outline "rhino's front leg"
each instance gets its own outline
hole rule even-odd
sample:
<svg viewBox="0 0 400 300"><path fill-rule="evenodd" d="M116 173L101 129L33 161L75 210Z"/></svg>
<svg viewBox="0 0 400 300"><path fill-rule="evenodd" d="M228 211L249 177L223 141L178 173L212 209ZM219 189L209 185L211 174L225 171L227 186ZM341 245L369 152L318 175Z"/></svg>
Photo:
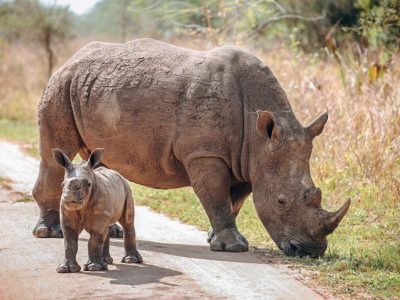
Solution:
<svg viewBox="0 0 400 300"><path fill-rule="evenodd" d="M78 248L78 233L67 225L63 225L64 238L65 258L63 262L58 266L56 271L59 273L70 273L79 272L81 268L76 260L76 256Z"/></svg>
<svg viewBox="0 0 400 300"><path fill-rule="evenodd" d="M99 271L108 269L107 264L103 259L103 250L104 244L108 235L108 226L103 232L93 231L90 232L90 236L88 244L88 248L89 260L84 266L84 271Z"/></svg>
<svg viewBox="0 0 400 300"><path fill-rule="evenodd" d="M252 190L252 188L251 184L247 183L240 183L235 185L230 188L230 194L232 203L233 211L236 217L237 217L246 199L250 194ZM214 235L214 231L211 229L208 233L208 235L207 242L210 243Z"/></svg>
<svg viewBox="0 0 400 300"><path fill-rule="evenodd" d="M213 231L213 235L210 240L210 249L214 251L220 251L241 252L248 251L248 242L240 233L237 228L235 220L236 216L234 212L230 195L230 191L232 180L229 169L222 159L215 158L200 158L192 161L188 167L188 172L192 187L199 198L209 218Z"/></svg>

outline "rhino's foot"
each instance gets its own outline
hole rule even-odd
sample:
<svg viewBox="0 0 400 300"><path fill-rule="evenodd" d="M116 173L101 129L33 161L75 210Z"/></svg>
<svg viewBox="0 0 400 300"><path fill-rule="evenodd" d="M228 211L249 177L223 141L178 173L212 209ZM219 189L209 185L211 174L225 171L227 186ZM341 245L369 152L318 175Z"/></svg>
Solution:
<svg viewBox="0 0 400 300"><path fill-rule="evenodd" d="M121 262L126 263L142 263L143 261L142 257L138 251L135 251L137 252L131 255L127 255L122 258Z"/></svg>
<svg viewBox="0 0 400 300"><path fill-rule="evenodd" d="M111 264L113 263L113 259L110 255L106 255L104 256L103 257L103 261L107 263L107 264Z"/></svg>
<svg viewBox="0 0 400 300"><path fill-rule="evenodd" d="M39 238L62 238L63 234L61 228L59 218L59 211L47 210L43 212L42 212L36 225L33 231L33 235L34 235Z"/></svg>
<svg viewBox="0 0 400 300"><path fill-rule="evenodd" d="M123 232L122 228L118 225L116 224L114 224L109 226L109 234L110 238L123 238Z"/></svg>
<svg viewBox="0 0 400 300"><path fill-rule="evenodd" d="M229 228L221 231L217 233L213 233L210 240L210 249L213 251L242 252L248 251L248 242L240 233L236 228Z"/></svg>
<svg viewBox="0 0 400 300"><path fill-rule="evenodd" d="M95 261L97 262L88 261L84 266L84 271L97 271L108 270L108 267L106 262L104 261Z"/></svg>
<svg viewBox="0 0 400 300"><path fill-rule="evenodd" d="M81 269L81 268L77 262L70 262L66 260L65 260L57 267L56 271L59 273L75 273L80 271Z"/></svg>

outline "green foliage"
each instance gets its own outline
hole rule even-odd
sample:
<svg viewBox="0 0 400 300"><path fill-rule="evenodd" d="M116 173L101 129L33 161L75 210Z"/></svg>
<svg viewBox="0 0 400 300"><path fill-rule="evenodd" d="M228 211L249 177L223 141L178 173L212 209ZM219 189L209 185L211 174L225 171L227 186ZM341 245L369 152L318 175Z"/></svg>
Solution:
<svg viewBox="0 0 400 300"><path fill-rule="evenodd" d="M361 16L359 22L358 33L367 39L369 45L375 48L385 47L390 50L397 51L400 49L400 0L384 0L380 1L372 0L358 0L358 6L361 10Z"/></svg>
<svg viewBox="0 0 400 300"><path fill-rule="evenodd" d="M296 28L296 37L298 40L302 49L310 52L322 47L325 47L327 43L331 42L331 38L335 38L335 43L340 43L350 37L351 39L351 35L340 30L341 26L356 26L359 14L359 10L356 6L354 0L316 0L306 1L282 0L283 5L287 6L290 10L299 14L303 14L307 11L307 15L312 14L321 14L325 16L325 18L318 22L299 22L296 20L289 20L286 22L284 30L289 32L295 28Z"/></svg>
<svg viewBox="0 0 400 300"><path fill-rule="evenodd" d="M250 39L254 37L263 37L276 35L276 26L282 21L288 19L297 19L303 22L316 21L320 17L314 18L309 18L299 14L293 14L275 1L216 0L210 0L208 1L166 1L164 5L158 9L164 11L164 19L168 22L175 24L180 32L187 33L191 35L201 35L217 44L229 43L240 44L247 44Z"/></svg>
<svg viewBox="0 0 400 300"><path fill-rule="evenodd" d="M294 36L301 48L308 51L314 51L327 45L332 51L344 44L355 41L364 46L394 50L398 49L400 42L400 0L313 0L307 1L285 0L278 1L270 0L203 0L173 1L143 0L100 0L87 14L80 16L73 16L67 8L55 5L49 6L44 5L38 0L0 0L0 38L36 40L44 44L47 36L60 41L70 34L73 28L79 35L101 37L109 40L122 41L139 37L170 37L176 35L203 36L214 43L220 44L225 43L247 44L250 38L262 44L271 39L292 42Z"/></svg>
<svg viewBox="0 0 400 300"><path fill-rule="evenodd" d="M96 36L121 42L140 37L158 37L168 32L168 28L159 23L160 17L157 7L160 1L152 0L101 0L87 13L79 18L77 24L77 30L81 35L88 36Z"/></svg>

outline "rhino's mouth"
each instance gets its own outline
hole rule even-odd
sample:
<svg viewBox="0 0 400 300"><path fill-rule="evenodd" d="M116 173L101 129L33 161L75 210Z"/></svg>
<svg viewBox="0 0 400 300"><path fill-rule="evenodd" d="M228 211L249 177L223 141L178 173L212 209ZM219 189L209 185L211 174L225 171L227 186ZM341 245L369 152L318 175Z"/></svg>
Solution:
<svg viewBox="0 0 400 300"><path fill-rule="evenodd" d="M83 204L84 197L83 193L79 192L77 192L79 193L67 191L69 192L64 192L61 199L62 203L67 210L72 210L70 211L81 209Z"/></svg>
<svg viewBox="0 0 400 300"><path fill-rule="evenodd" d="M323 256L326 250L327 246L327 241L325 240L319 243L304 241L301 242L297 239L290 239L281 243L279 248L287 255L293 257L306 257L317 258Z"/></svg>

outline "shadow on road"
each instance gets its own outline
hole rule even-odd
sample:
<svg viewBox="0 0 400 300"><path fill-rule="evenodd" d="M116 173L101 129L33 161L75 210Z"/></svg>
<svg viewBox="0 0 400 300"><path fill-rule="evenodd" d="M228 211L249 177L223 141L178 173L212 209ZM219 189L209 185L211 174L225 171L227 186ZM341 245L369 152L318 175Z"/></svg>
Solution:
<svg viewBox="0 0 400 300"><path fill-rule="evenodd" d="M84 272L85 275L107 278L109 278L111 284L124 285L130 285L134 286L160 282L160 280L166 277L181 275L183 273L173 270L159 267L151 265L145 263L139 264L119 264L119 263L115 265L117 270L110 270L103 272Z"/></svg>
<svg viewBox="0 0 400 300"><path fill-rule="evenodd" d="M207 246L193 245L179 244L161 243L157 242L140 240L138 243L138 249L148 251L170 255L192 258L209 260L222 261L236 262L243 263L250 263L263 264L263 262L250 253L216 252L210 251L210 248ZM111 246L123 247L123 239L113 239L109 242Z"/></svg>

